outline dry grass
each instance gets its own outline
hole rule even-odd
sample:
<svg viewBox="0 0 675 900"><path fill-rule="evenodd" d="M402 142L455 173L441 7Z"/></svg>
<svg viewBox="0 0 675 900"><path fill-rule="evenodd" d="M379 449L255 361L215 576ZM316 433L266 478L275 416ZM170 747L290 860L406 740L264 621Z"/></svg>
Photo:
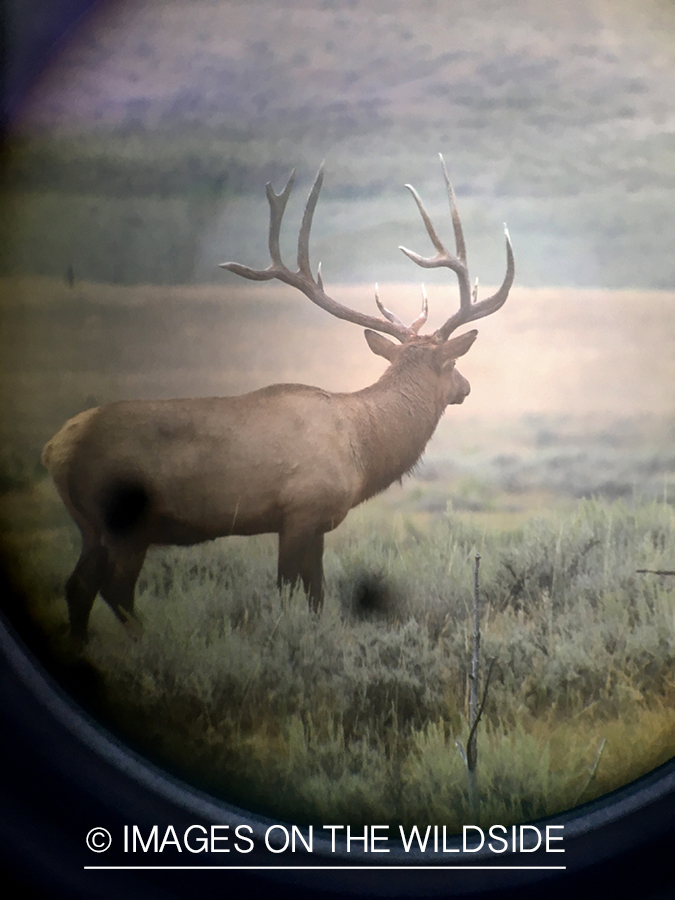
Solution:
<svg viewBox="0 0 675 900"><path fill-rule="evenodd" d="M145 625L142 640L131 642L101 600L95 604L85 657L103 677L106 701L99 714L154 759L187 779L246 806L297 821L438 822L457 829L469 820L464 771L454 739L466 740L466 688L473 551L482 553L483 653L498 659L478 746L482 821L530 821L603 794L651 770L675 753L673 587L666 579L635 576L637 566L660 567L675 554L672 507L588 502L506 530L488 526L480 515L407 514L404 501L383 497L354 512L329 542L326 554L327 600L322 617L309 617L304 596L279 597L274 586L275 548L272 538L231 539L194 548L151 551L138 584L138 608ZM42 503L45 523L59 514L45 483L30 492L24 525L4 537L30 598L34 616L51 637L55 654L70 659L61 584L77 552L71 528L36 528L35 514ZM358 598L364 584L379 592L380 605L361 609ZM596 770L594 763L602 741L605 745Z"/></svg>

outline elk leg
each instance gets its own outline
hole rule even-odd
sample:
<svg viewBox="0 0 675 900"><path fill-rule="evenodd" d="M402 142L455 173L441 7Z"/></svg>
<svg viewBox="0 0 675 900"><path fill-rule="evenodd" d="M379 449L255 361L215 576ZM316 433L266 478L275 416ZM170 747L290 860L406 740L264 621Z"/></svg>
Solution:
<svg viewBox="0 0 675 900"><path fill-rule="evenodd" d="M301 574L304 588L307 593L310 606L313 612L319 613L323 605L323 567L324 533L318 533L308 544Z"/></svg>
<svg viewBox="0 0 675 900"><path fill-rule="evenodd" d="M134 595L136 583L145 558L147 547L133 551L119 550L111 552L107 569L101 589L101 595L119 620L132 635L139 630L139 624L134 615Z"/></svg>
<svg viewBox="0 0 675 900"><path fill-rule="evenodd" d="M324 533L313 533L308 536L307 532L295 532L285 528L279 533L278 585L280 590L285 583L294 588L300 578L307 594L310 606L315 613L320 610L323 600L323 570L322 563L324 540Z"/></svg>
<svg viewBox="0 0 675 900"><path fill-rule="evenodd" d="M105 547L101 545L96 535L88 535L83 529L82 534L82 550L77 563L65 586L65 591L68 608L71 638L78 643L83 643L86 638L88 622L91 610L107 568L107 552Z"/></svg>

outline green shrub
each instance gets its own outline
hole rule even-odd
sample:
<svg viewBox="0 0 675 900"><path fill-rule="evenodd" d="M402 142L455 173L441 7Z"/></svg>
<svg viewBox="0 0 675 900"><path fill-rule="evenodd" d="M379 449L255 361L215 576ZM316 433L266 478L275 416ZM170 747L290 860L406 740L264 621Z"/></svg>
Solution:
<svg viewBox="0 0 675 900"><path fill-rule="evenodd" d="M327 601L321 616L310 615L303 592L278 594L275 584L275 545L267 538L231 540L183 550L156 550L150 555L139 583L138 607L145 624L143 639L130 644L103 604L96 604L87 656L105 677L111 702L109 712L146 750L196 782L256 808L305 821L341 816L352 823L436 821L457 827L468 820L464 767L454 741L467 739L466 689L469 660L469 611L476 548L482 553L483 658L497 658L483 721L479 729L479 783L482 819L509 822L542 816L620 784L673 753L664 698L674 691L673 585L665 577L636 575L635 568L658 568L675 553L672 510L665 503L640 506L583 501L574 514L556 522L532 522L516 532L484 531L449 514L434 519L424 535L405 517L377 519L376 510L359 512L344 527L338 550L326 553ZM364 615L343 602L369 569L390 585L400 602L384 614ZM603 734L611 734L596 780L587 774ZM616 739L632 748L628 759L611 756Z"/></svg>

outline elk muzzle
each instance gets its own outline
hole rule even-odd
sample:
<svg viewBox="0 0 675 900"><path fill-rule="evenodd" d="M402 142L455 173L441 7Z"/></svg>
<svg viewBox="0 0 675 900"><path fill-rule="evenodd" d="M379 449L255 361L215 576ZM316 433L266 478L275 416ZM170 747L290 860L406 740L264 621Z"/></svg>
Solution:
<svg viewBox="0 0 675 900"><path fill-rule="evenodd" d="M466 398L469 394L471 389L468 380L455 370L454 374L453 382L449 391L448 402L449 405L457 405L463 403Z"/></svg>

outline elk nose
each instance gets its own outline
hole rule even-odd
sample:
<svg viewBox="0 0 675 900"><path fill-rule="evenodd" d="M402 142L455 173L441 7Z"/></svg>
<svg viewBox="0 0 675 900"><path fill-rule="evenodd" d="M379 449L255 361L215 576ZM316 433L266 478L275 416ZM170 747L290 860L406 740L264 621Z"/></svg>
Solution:
<svg viewBox="0 0 675 900"><path fill-rule="evenodd" d="M466 398L469 394L471 389L469 381L457 372L458 382L452 403L457 405L463 403Z"/></svg>

